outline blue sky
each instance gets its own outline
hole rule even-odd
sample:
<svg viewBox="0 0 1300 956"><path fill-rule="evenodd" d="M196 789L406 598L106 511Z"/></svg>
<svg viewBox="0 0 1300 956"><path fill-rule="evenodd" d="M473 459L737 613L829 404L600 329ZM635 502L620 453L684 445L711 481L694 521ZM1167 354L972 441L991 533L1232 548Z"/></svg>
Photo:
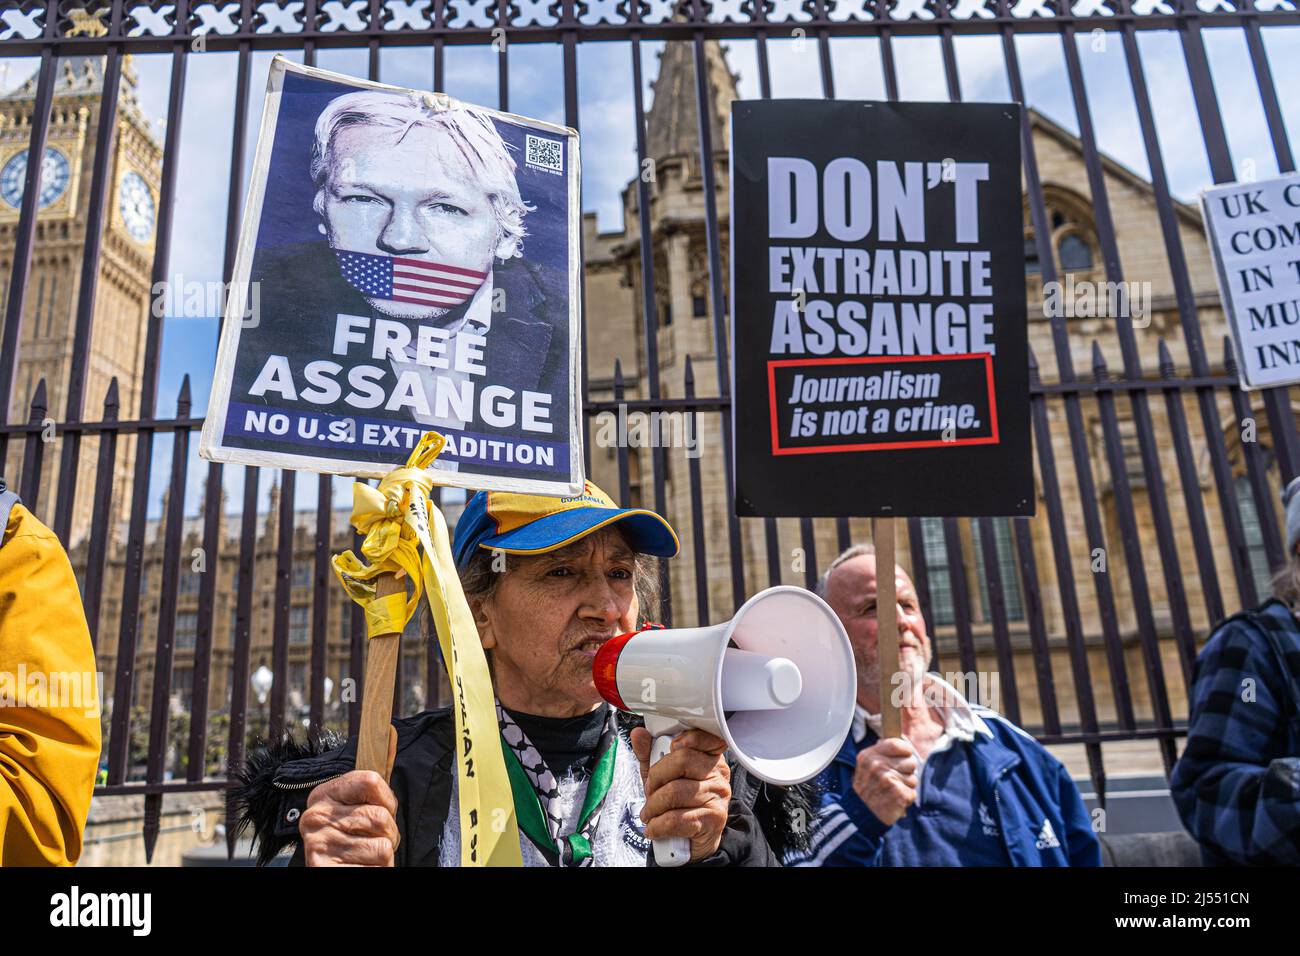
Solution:
<svg viewBox="0 0 1300 956"><path fill-rule="evenodd" d="M235 53L209 52L189 55L170 264L173 281L221 281L236 63ZM622 228L620 190L637 172L629 42L585 43L578 47L579 121L583 142L583 209L597 212L601 230ZM1141 31L1138 40L1170 183L1176 197L1191 201L1211 180L1178 36L1173 31ZM1210 65L1239 178L1272 176L1277 169L1241 29L1205 29ZM1116 33L1099 42L1084 33L1078 45L1099 147L1143 176L1149 175L1121 44ZM171 416L183 376L190 375L196 416L207 406L216 346L217 318L169 317L165 323L157 413ZM562 58L559 45L513 43L509 52L510 111L556 122L564 122ZM1062 42L1056 34L1037 34L1016 39L1028 103L1072 131L1079 129L1065 77ZM1010 99L999 37L956 37L955 44L962 91L966 100L1003 101ZM871 38L844 38L830 42L836 97L847 99L884 99L879 43ZM938 38L899 37L894 40L901 98L911 100L947 99ZM446 47L446 93L490 108L498 105L497 54L489 47ZM1262 31L1292 143L1300 146L1300 77L1300 27L1274 27ZM820 97L821 91L816 44L771 38L768 47L774 97ZM432 48L411 47L381 51L381 81L425 90L432 86ZM142 107L158 128L167 112L170 54L134 56ZM756 46L751 40L724 43L743 98L759 97ZM271 53L253 56L248 142L243 181L247 184ZM320 50L318 67L364 77L368 58L363 50ZM156 514L170 466L171 439L157 441L150 502ZM195 514L206 466L191 449L186 511ZM662 42L641 44L647 107ZM34 59L0 60L6 85L11 87L35 70ZM227 468L228 510L238 511L242 495L243 468ZM297 483L298 508L315 507L316 482L308 476ZM350 501L350 480L334 479L334 498L341 506ZM263 503L272 476L262 474ZM88 415L96 414L92 395Z"/></svg>

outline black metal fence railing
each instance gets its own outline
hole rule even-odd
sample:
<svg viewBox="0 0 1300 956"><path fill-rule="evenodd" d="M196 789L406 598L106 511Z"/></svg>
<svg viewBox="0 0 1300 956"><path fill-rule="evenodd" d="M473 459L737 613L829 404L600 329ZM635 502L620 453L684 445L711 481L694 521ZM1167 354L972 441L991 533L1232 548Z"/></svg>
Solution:
<svg viewBox="0 0 1300 956"><path fill-rule="evenodd" d="M302 716L313 733L341 713L327 693L332 677L363 672L363 623L359 609L333 610L328 555L354 538L332 506L332 479L317 476L315 514L299 515L294 472L280 473L274 523L259 524L259 469L245 468L237 532L224 531L222 464L206 464L200 519L187 526L184 493L170 494L160 521L148 517L156 440L171 444L169 489L188 486L193 417L188 379L173 410L158 408L164 318L149 310L135 398L126 408L115 378L91 418L87 385L109 208L110 167L126 55L168 53L170 70L151 282L166 283L171 267L187 69L200 33L206 50L236 53L222 278L230 281L242 202L254 52L363 48L370 78L378 78L381 48L431 47L434 89L443 89L447 46L497 44L499 108L510 107L510 54L516 44L559 44L564 123L579 129L578 49L582 44L622 40L629 47L637 163L648 160L641 44L658 40L689 45L694 68L702 242L711 319L712 395L695 394L702 368L685 356L683 397L670 399L662 379L651 184L642 176L635 185L639 341L630 341L606 388L583 373L587 421L617 409L684 412L720 439L670 477L666 449L616 450L615 473L621 501L636 491L663 513L677 489L688 504L673 520L690 528L690 582L662 573L668 621L684 587L698 620L726 614L756 588L795 576L812 585L829 551L854 539L855 522L738 520L731 505L729 363L718 158L726 144L714 142L706 44L723 39L755 43L761 96L773 95L768 42L798 36L815 45L822 96L835 97L832 38L872 38L879 48L885 96L898 100L897 38L938 38L948 98L962 99L957 38L996 37L1012 100L1027 103L1017 40L1031 33L1058 39L1094 223L1100 281L1142 278L1122 262L1111 190L1080 60L1079 39L1099 31L1120 42L1147 167L1163 262L1172 283L1170 339L1138 333L1126 317L1084 345L1092 368L1076 369L1080 332L1058 313L1044 316L1030 385L1041 516L1012 522L908 519L906 550L928 621L940 614L938 653L974 673L987 661L1000 675L1002 708L1049 743L1083 745L1096 793L1105 794L1104 742L1153 739L1168 770L1184 727L1173 710L1171 688L1188 687L1195 652L1214 620L1261 599L1256 565L1283 561L1274 489L1300 472L1295 399L1283 388L1247 396L1238 390L1230 350L1210 341L1184 243L1183 208L1171 191L1138 34L1171 30L1179 42L1213 182L1234 180L1234 163L1205 46L1206 29L1230 29L1242 36L1277 169L1296 168L1264 42L1266 32L1300 25L1294 4L1180 0L957 0L858 0L509 3L505 0L371 0L364 6L331 2L78 2L0 1L0 56L36 58L26 155L44 156L61 57L102 56L102 89L62 407L51 408L43 380L29 395L16 395L22 321L33 303L29 275L38 240L38 162L28 163L17 221L2 231L10 278L0 348L0 469L21 449L20 494L67 541L78 502L91 497L88 531L74 553L97 652L112 664L107 691L115 701L105 742L106 774L96 793L145 795L145 848L152 853L167 792L224 789L224 767L241 762L250 731L280 733ZM1031 113L1022 122L1027 225L1042 283L1060 278ZM248 700L255 653L267 651L274 675L304 667L306 700L296 708L290 680L274 680L264 709ZM416 672L399 671L399 689L421 678L429 700L440 681L435 649L426 641ZM200 546L217 573L201 574L196 595L179 593L190 545ZM192 713L174 740L174 677L182 657ZM55 500L41 500L42 470L58 454ZM84 444L96 444L94 484L79 484ZM1231 429L1250 418L1267 441L1231 441ZM716 503L704 491L704 475L721 472L727 491ZM1100 551L1124 574L1089 573L1088 562ZM810 559L792 573L784 551L793 540ZM311 567L306 584L295 584L295 554ZM207 705L216 681L226 684L226 703ZM347 729L357 727L360 699L345 707ZM298 628L293 608L308 606L310 627ZM132 707L146 676L150 698ZM129 459L130 481L113 480Z"/></svg>

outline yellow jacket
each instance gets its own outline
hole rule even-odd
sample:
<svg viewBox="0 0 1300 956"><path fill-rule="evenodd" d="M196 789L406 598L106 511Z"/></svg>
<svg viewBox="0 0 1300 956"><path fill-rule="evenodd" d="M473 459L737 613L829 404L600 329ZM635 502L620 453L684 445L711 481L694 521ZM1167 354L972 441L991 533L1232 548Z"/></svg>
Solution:
<svg viewBox="0 0 1300 956"><path fill-rule="evenodd" d="M68 558L56 536L19 503L12 507L0 546L0 866L70 865L78 860L101 748L100 718L94 656L79 590Z"/></svg>

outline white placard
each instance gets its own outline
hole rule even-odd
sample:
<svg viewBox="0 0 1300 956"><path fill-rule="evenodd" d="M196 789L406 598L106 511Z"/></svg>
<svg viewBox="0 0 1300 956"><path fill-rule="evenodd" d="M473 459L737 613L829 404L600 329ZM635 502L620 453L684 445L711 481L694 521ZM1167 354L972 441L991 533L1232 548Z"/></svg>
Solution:
<svg viewBox="0 0 1300 956"><path fill-rule="evenodd" d="M572 494L583 489L580 375L580 189L577 133L569 128L467 104L438 93L402 89L302 66L277 56L270 65L267 96L200 452L208 460L378 478L404 463L425 430L436 429L448 444L433 466L439 485L540 494Z"/></svg>
<svg viewBox="0 0 1300 956"><path fill-rule="evenodd" d="M1300 382L1300 173L1263 181L1234 183L1209 189L1201 193L1201 204L1223 304L1232 334L1242 389L1258 389Z"/></svg>

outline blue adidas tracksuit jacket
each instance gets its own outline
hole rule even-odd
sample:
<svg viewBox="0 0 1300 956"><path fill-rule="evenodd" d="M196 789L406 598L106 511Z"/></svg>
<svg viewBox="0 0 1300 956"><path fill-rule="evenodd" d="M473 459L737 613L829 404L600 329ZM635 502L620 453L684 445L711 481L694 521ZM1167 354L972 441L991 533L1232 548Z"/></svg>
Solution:
<svg viewBox="0 0 1300 956"><path fill-rule="evenodd" d="M975 791L970 798L983 804L992 820L988 831L1001 836L1011 866L1101 866L1100 846L1080 794L1064 766L1033 738L995 712L977 705L970 706L989 732L977 731L972 741L955 741L952 746L968 748ZM822 790L820 814L814 824L808 851L786 861L788 865L817 866L877 866L883 863L885 839L890 830L871 811L851 787L857 752L876 743L878 737L870 728L862 741L856 745L851 734L831 764L818 779ZM956 850L951 854L936 852L934 858L919 860L924 865L958 865ZM922 784L921 797L924 801L926 783ZM915 804L907 813L918 812Z"/></svg>

